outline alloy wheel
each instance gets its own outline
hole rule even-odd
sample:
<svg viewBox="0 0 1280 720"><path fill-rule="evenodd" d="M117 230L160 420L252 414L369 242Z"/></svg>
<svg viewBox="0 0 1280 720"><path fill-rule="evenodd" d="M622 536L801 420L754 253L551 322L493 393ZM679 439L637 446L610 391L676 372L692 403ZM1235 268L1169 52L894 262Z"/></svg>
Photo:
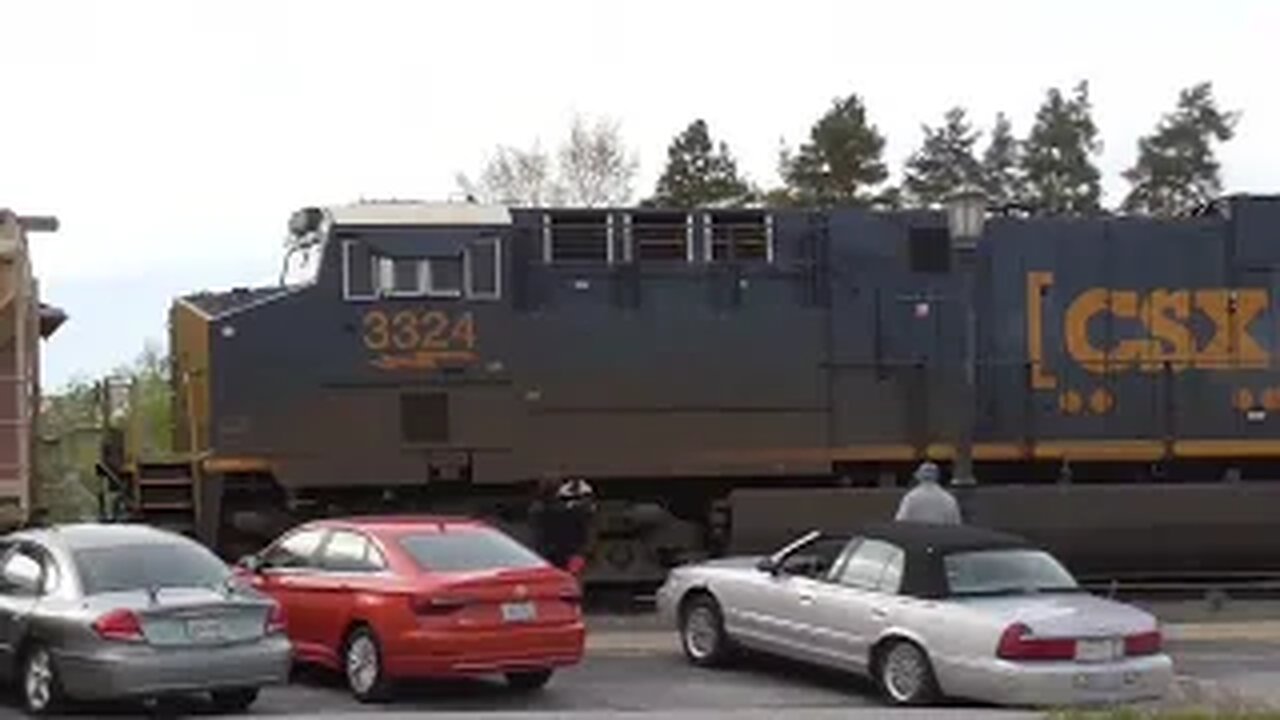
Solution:
<svg viewBox="0 0 1280 720"><path fill-rule="evenodd" d="M28 655L22 680L23 684L25 702L29 710L34 713L41 713L47 711L53 703L54 695L54 682L52 662L48 651L41 647L35 647Z"/></svg>
<svg viewBox="0 0 1280 720"><path fill-rule="evenodd" d="M898 642L889 651L881 665L881 684L891 700L897 704L919 704L927 701L933 696L933 681L932 672L928 659L918 646L909 642Z"/></svg>

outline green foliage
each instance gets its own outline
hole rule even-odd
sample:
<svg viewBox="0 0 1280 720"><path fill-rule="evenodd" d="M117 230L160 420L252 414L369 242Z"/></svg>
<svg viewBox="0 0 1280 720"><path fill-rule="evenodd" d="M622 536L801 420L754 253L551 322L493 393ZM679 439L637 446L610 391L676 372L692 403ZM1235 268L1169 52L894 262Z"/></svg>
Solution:
<svg viewBox="0 0 1280 720"><path fill-rule="evenodd" d="M654 196L645 205L686 208L721 204L739 204L751 198L751 187L739 177L736 162L725 143L713 143L706 122L699 117L673 139L668 149L668 162L656 185Z"/></svg>
<svg viewBox="0 0 1280 720"><path fill-rule="evenodd" d="M998 113L990 139L981 159L982 187L992 205L1002 206L1021 201L1026 193L1019 167L1021 158L1021 144L1013 135L1011 123L1003 113Z"/></svg>
<svg viewBox="0 0 1280 720"><path fill-rule="evenodd" d="M796 154L784 149L780 158L780 171L788 190L785 197L788 202L819 205L841 204L866 205L873 201L870 191L888 178L888 171L882 157L885 140L876 127L868 123L865 106L855 93L845 98L835 100L830 108L811 128L808 142L802 144Z"/></svg>
<svg viewBox="0 0 1280 720"><path fill-rule="evenodd" d="M1132 188L1122 204L1126 212L1143 213L1158 216L1170 216L1189 210L1214 198L1221 190L1220 167L1214 156L1212 141L1226 142L1233 138L1239 113L1220 110L1213 96L1211 83L1204 82L1181 91L1175 111L1164 116L1154 132L1138 140L1138 157L1134 166L1122 173Z"/></svg>
<svg viewBox="0 0 1280 720"><path fill-rule="evenodd" d="M956 107L946 111L943 125L936 128L923 126L924 139L922 146L909 157L906 163L903 187L905 201L913 206L927 208L943 206L953 194L965 187L983 185L983 167L975 155L975 146L980 136L968 120L964 109Z"/></svg>
<svg viewBox="0 0 1280 720"><path fill-rule="evenodd" d="M1075 87L1073 96L1066 98L1056 87L1049 90L1023 147L1021 166L1026 182L1027 202L1035 213L1043 215L1097 213L1100 209L1100 174L1092 159L1101 149L1097 128L1092 118L1087 82L1082 81Z"/></svg>
<svg viewBox="0 0 1280 720"><path fill-rule="evenodd" d="M39 437L34 505L43 509L51 521L66 521L91 518L96 514L98 485L94 467L99 460L108 425L136 434L133 441L138 452L150 457L172 452L172 423L168 360L155 344L148 343L133 363L117 369L111 376L124 392L115 399L104 384L75 379L58 392L44 396L37 426Z"/></svg>

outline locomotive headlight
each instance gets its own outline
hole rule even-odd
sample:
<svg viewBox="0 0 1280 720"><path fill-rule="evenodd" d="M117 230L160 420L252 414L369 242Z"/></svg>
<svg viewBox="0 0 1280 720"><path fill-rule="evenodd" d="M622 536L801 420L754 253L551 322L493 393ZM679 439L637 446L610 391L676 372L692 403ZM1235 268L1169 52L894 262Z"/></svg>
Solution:
<svg viewBox="0 0 1280 720"><path fill-rule="evenodd" d="M985 216L986 204L984 195L977 189L965 189L952 196L947 208L949 229L953 240L962 245L970 246L982 235Z"/></svg>

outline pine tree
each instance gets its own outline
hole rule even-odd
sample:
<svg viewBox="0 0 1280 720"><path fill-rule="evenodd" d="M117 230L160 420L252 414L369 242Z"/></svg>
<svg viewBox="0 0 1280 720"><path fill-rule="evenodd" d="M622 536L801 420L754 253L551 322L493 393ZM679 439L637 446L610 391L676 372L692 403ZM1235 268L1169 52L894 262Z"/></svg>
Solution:
<svg viewBox="0 0 1280 720"><path fill-rule="evenodd" d="M1024 145L1021 166L1026 181L1027 203L1036 214L1085 214L1099 211L1101 195L1100 174L1091 157L1102 150L1097 128L1092 118L1087 81L1076 85L1073 97L1065 98L1057 88L1049 90L1045 101L1037 112L1034 124Z"/></svg>
<svg viewBox="0 0 1280 720"><path fill-rule="evenodd" d="M1020 151L1020 144L1013 134L1011 124L1003 113L998 113L989 142L982 156L982 186L990 204L996 206L1007 206L1021 201L1025 193L1019 171Z"/></svg>
<svg viewBox="0 0 1280 720"><path fill-rule="evenodd" d="M1211 83L1204 82L1181 91L1175 111L1164 116L1154 132L1138 141L1138 157L1134 166L1122 173L1132 188L1121 206L1125 211L1160 216L1170 216L1189 210L1210 200L1221 191L1220 168L1211 145L1212 141L1225 142L1233 138L1239 113L1221 111L1213 97Z"/></svg>
<svg viewBox="0 0 1280 720"><path fill-rule="evenodd" d="M675 137L668 148L668 162L656 186L654 196L645 205L687 208L730 202L742 202L750 197L751 187L739 177L736 163L725 143L713 144L706 122L700 118L690 123L685 130Z"/></svg>
<svg viewBox="0 0 1280 720"><path fill-rule="evenodd" d="M836 203L867 204L871 199L870 191L889 177L882 156L885 140L876 128L868 123L864 105L855 93L845 98L834 101L832 106L811 128L808 142L802 144L796 154L783 150L780 159L780 172L794 201L805 204L825 204Z"/></svg>
<svg viewBox="0 0 1280 720"><path fill-rule="evenodd" d="M975 155L974 148L981 134L972 128L963 109L956 107L946 111L944 124L939 128L923 127L924 139L922 145L906 162L903 185L906 203L918 207L938 207L944 204L950 196L967 186L982 186L982 167Z"/></svg>

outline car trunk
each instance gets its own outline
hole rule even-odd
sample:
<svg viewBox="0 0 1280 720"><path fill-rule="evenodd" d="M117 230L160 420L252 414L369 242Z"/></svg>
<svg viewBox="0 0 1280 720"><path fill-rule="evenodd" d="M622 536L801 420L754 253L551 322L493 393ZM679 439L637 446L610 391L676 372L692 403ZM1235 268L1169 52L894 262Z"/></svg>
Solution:
<svg viewBox="0 0 1280 720"><path fill-rule="evenodd" d="M211 645L258 640L265 634L270 606L260 601L233 595L228 596L217 590L202 588L159 588L153 593L142 590L103 593L89 597L90 609L99 619L115 614L108 623L119 632L130 622L116 611L131 611L147 643L156 646L190 646Z"/></svg>
<svg viewBox="0 0 1280 720"><path fill-rule="evenodd" d="M1041 595L1023 595L967 598L959 599L960 603L1003 624L1025 623L1035 635L1049 637L1114 637L1154 630L1149 616L1141 611L1109 600L1084 593L1048 593Z"/></svg>
<svg viewBox="0 0 1280 720"><path fill-rule="evenodd" d="M1159 651L1161 643L1157 625L1151 616L1136 608L1084 593L1047 593L1041 594L960 599L961 604L990 618L1001 631L996 651L1003 659L1023 661L1045 661L1107 662L1137 655L1147 655Z"/></svg>
<svg viewBox="0 0 1280 720"><path fill-rule="evenodd" d="M414 612L424 620L477 630L488 630L501 627L554 625L574 621L578 616L579 592L576 583L560 572L550 568L530 568L448 573L435 572L423 575L422 583L412 599Z"/></svg>

